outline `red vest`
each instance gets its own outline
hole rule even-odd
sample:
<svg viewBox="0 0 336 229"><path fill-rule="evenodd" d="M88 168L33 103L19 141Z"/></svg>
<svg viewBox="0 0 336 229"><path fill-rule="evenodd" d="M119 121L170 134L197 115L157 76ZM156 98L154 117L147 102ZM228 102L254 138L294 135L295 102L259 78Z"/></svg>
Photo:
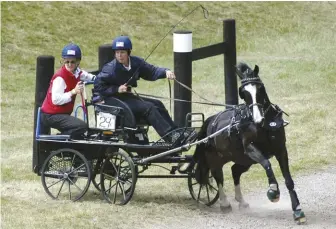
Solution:
<svg viewBox="0 0 336 229"><path fill-rule="evenodd" d="M52 103L52 88L53 82L56 77L62 77L65 82L66 86L64 92L68 92L72 90L80 80L80 77L76 78L72 73L67 70L66 69L64 65L53 75L53 76L50 82L46 97L42 105L42 106L41 110L45 113L52 114L71 114L73 110L76 97L76 95L72 96L72 100L68 103L61 105L56 105Z"/></svg>

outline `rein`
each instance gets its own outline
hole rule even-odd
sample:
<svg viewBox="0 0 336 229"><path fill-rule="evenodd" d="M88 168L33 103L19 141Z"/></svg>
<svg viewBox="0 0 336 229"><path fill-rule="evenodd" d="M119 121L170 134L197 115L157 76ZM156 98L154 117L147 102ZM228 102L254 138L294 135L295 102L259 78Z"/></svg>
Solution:
<svg viewBox="0 0 336 229"><path fill-rule="evenodd" d="M190 91L196 95L200 98L208 102L194 101L193 103L193 101L178 99L173 99L171 95L172 95L171 90L171 84L168 78L169 88L169 98L160 96L150 95L136 92L135 88L134 90L133 88L134 94L135 94L141 99L140 95L141 96L149 98L162 99L169 100L170 102L170 112L172 111L171 108L171 101L177 101L191 103L216 106L221 106L231 108L236 108L237 105L226 104L222 103L215 103L201 96L189 87L175 79L174 80L183 87ZM131 92L125 92L131 94L133 93Z"/></svg>
<svg viewBox="0 0 336 229"><path fill-rule="evenodd" d="M141 93L137 93L133 88L133 90L137 96L141 96L149 98L153 98L162 99L173 101L177 101L191 103L207 105L220 106L227 106L227 105L219 103L211 103L196 101L193 102L188 100L177 99L169 98L160 96L150 95ZM128 92L126 93L132 94L132 92ZM235 105L229 105L233 107Z"/></svg>
<svg viewBox="0 0 336 229"><path fill-rule="evenodd" d="M236 105L232 105L220 103L214 103L211 101L205 98L198 94L193 90L189 87L175 79L174 79L176 83L177 83L183 87L190 91L196 95L200 98L208 102L210 102L206 104L213 105L217 104L215 105L226 106L232 108L236 107L234 106Z"/></svg>
<svg viewBox="0 0 336 229"><path fill-rule="evenodd" d="M266 109L264 113L265 113L265 116L271 107L272 107L276 108L274 109L279 113L275 116L276 118L279 114L283 113L287 116L289 116L286 112L282 110L279 106L270 102L270 104Z"/></svg>

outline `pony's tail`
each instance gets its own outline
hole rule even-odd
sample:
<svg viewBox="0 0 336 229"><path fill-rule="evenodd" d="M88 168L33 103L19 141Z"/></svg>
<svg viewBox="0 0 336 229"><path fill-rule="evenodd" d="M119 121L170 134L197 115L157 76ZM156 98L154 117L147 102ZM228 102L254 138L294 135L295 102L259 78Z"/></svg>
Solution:
<svg viewBox="0 0 336 229"><path fill-rule="evenodd" d="M208 182L209 166L207 165L206 154L205 156L207 145L207 143L202 143L198 145L197 145L193 156L194 162L198 163L197 164L195 172L195 178L198 183L202 185L204 185L208 184ZM207 129L208 125L210 122L210 118L205 121L205 122L202 126L197 139L200 140L207 137Z"/></svg>

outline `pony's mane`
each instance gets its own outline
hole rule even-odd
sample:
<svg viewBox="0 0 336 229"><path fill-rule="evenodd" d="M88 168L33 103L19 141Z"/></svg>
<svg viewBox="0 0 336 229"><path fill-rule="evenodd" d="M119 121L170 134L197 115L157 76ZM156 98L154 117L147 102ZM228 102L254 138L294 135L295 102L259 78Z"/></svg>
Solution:
<svg viewBox="0 0 336 229"><path fill-rule="evenodd" d="M237 66L238 71L240 71L242 75L241 81L242 85L253 82L256 83L261 83L262 85L262 82L258 75L258 66L256 66L257 70L257 72L254 71L256 70L252 70L246 63L242 62L240 62Z"/></svg>
<svg viewBox="0 0 336 229"><path fill-rule="evenodd" d="M253 73L253 71L246 63L242 62L241 62L237 65L237 69L246 76L247 76Z"/></svg>

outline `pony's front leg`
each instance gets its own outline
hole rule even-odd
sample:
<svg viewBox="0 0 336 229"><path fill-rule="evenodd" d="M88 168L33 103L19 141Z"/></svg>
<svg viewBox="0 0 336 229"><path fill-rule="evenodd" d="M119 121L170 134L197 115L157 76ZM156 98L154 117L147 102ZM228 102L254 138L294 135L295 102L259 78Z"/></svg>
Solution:
<svg viewBox="0 0 336 229"><path fill-rule="evenodd" d="M212 169L211 172L217 183L219 196L220 209L225 213L233 211L230 203L227 198L226 194L225 194L223 185L224 183L224 178L222 168L218 169Z"/></svg>
<svg viewBox="0 0 336 229"><path fill-rule="evenodd" d="M245 153L253 160L262 165L263 168L265 169L269 184L269 189L267 193L268 199L272 202L278 202L280 197L280 192L274 173L272 169L271 164L268 159L266 159L258 149L251 143L245 148Z"/></svg>
<svg viewBox="0 0 336 229"><path fill-rule="evenodd" d="M276 159L278 160L281 170L283 176L285 180L285 183L290 195L292 205L293 215L294 219L296 223L301 224L305 223L306 221L305 215L301 208L300 203L295 190L294 189L294 183L290 173L288 159L288 155L286 147L283 147L283 150L278 154L276 154Z"/></svg>

